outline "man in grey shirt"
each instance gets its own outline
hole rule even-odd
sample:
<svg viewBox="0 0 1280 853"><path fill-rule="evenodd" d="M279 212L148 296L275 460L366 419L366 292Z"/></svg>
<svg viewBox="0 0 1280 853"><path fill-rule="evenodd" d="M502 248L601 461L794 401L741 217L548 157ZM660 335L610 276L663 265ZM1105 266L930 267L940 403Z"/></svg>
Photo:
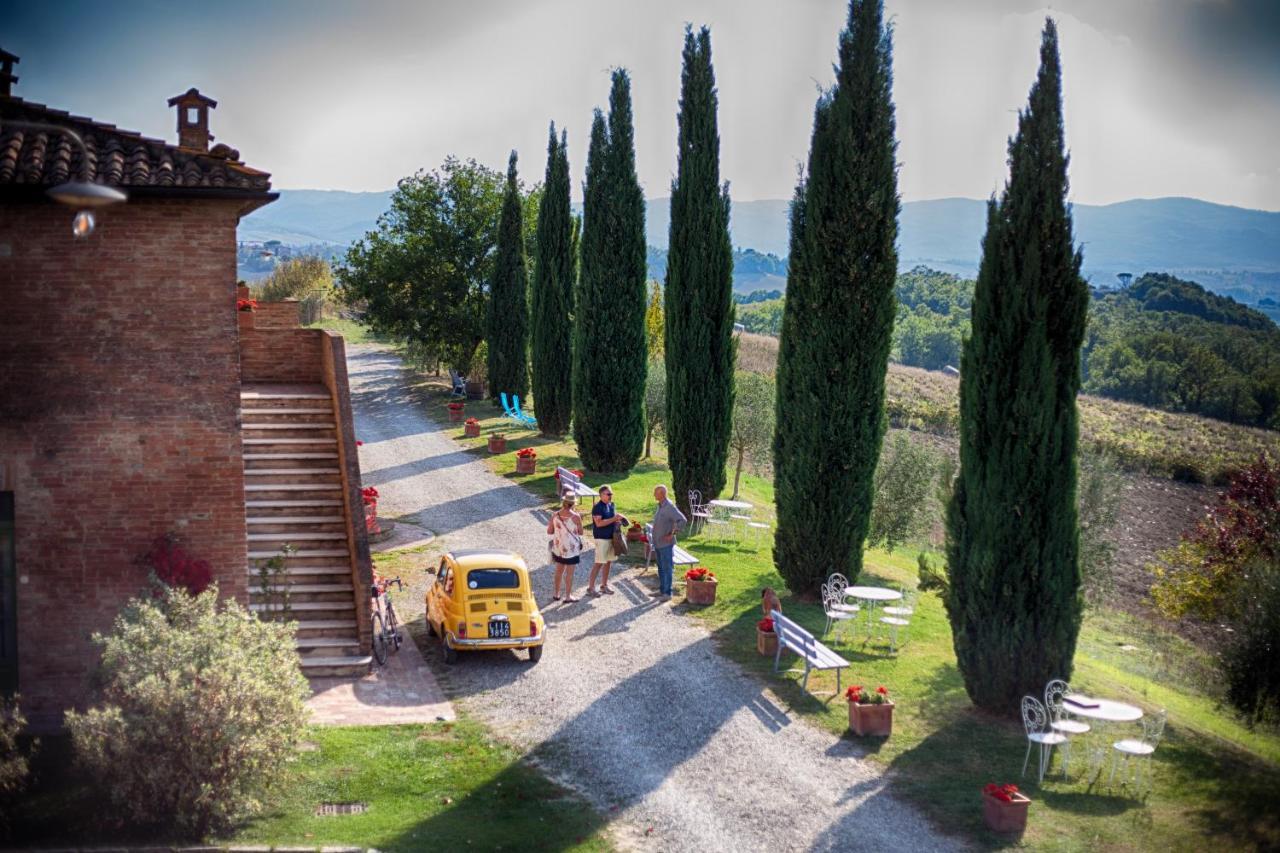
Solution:
<svg viewBox="0 0 1280 853"><path fill-rule="evenodd" d="M668 498L668 488L664 485L657 485L654 490L654 497L657 502L657 507L652 524L653 547L656 555L659 584L659 591L654 594L666 600L671 599L674 569L673 554L676 541L676 534L687 524L687 518Z"/></svg>

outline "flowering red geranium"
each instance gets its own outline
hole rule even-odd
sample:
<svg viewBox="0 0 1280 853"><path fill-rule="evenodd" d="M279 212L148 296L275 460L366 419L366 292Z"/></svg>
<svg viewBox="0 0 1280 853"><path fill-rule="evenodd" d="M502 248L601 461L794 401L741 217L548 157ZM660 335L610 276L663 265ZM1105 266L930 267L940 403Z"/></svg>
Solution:
<svg viewBox="0 0 1280 853"><path fill-rule="evenodd" d="M449 410L454 411L462 411L466 405L461 402L451 402L446 405L448 405Z"/></svg>
<svg viewBox="0 0 1280 853"><path fill-rule="evenodd" d="M237 310L248 312L255 311L258 307L258 303L256 299L237 299Z"/></svg>
<svg viewBox="0 0 1280 853"><path fill-rule="evenodd" d="M774 622L770 616L762 619L757 623L757 627L760 632L767 633L774 633Z"/></svg>
<svg viewBox="0 0 1280 853"><path fill-rule="evenodd" d="M526 448L528 447L517 450L515 455L520 458L536 458L536 451L532 448Z"/></svg>
<svg viewBox="0 0 1280 853"><path fill-rule="evenodd" d="M169 587L182 587L194 595L198 595L208 588L212 581L212 570L209 561L195 559L182 548L173 533L158 538L154 541L150 550L140 558L140 562L151 569L157 579Z"/></svg>
<svg viewBox="0 0 1280 853"><path fill-rule="evenodd" d="M686 572L685 579L688 581L702 582L700 581L716 581L715 575L709 569L700 566L692 569Z"/></svg>
<svg viewBox="0 0 1280 853"><path fill-rule="evenodd" d="M478 425L478 420L473 417L469 417L463 422L467 425Z"/></svg>
<svg viewBox="0 0 1280 853"><path fill-rule="evenodd" d="M375 487L370 486L362 489L363 504L368 505L376 504L379 497L379 494Z"/></svg>
<svg viewBox="0 0 1280 853"><path fill-rule="evenodd" d="M984 793L1000 801L1007 803L1012 802L1014 798L1019 792L1018 786L1011 784L997 785L994 783L989 783L984 788Z"/></svg>
<svg viewBox="0 0 1280 853"><path fill-rule="evenodd" d="M889 702L888 691L884 686L878 686L874 692L870 693L865 693L864 688L860 685L849 686L846 692L846 700L852 703L863 704L872 704L874 705L885 704Z"/></svg>

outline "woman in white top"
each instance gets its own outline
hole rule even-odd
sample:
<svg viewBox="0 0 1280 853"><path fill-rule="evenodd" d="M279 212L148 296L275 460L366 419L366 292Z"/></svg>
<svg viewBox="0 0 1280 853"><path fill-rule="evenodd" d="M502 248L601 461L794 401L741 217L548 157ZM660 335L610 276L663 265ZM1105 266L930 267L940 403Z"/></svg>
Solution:
<svg viewBox="0 0 1280 853"><path fill-rule="evenodd" d="M546 531L551 537L550 543L552 556L555 567L553 597L554 601L561 601L561 582L564 578L564 603L572 603L578 601L572 595L573 577L582 550L583 526L580 514L574 510L576 499L571 493L566 493L562 498L561 508L551 515Z"/></svg>

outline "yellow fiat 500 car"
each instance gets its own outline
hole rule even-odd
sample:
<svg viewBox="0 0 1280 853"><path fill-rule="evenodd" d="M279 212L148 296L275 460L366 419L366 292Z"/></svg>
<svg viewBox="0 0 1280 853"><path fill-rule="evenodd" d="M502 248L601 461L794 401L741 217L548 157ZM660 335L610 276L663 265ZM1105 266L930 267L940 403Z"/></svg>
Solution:
<svg viewBox="0 0 1280 853"><path fill-rule="evenodd" d="M527 649L531 663L541 658L546 626L534 599L526 563L517 553L500 549L470 549L450 552L442 558L434 583L428 589L425 597L427 632L440 638L445 663L454 664L459 650L486 650Z"/></svg>

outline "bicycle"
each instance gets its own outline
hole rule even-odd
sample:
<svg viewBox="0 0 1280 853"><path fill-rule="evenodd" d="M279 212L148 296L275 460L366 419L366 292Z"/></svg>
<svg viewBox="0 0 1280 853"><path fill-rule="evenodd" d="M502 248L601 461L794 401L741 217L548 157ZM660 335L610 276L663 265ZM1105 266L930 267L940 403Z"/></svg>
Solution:
<svg viewBox="0 0 1280 853"><path fill-rule="evenodd" d="M400 577L382 578L375 576L371 589L372 602L373 654L379 666L385 665L388 655L388 649L399 650L403 639L393 605L388 592L390 585L394 583L401 591L403 587Z"/></svg>

